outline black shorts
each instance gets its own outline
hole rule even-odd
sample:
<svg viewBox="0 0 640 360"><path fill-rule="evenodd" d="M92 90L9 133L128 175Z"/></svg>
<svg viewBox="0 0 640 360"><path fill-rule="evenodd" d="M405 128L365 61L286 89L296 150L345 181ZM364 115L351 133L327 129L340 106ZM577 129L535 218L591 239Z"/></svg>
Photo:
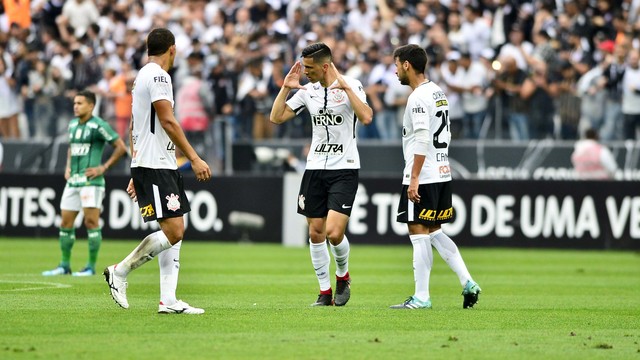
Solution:
<svg viewBox="0 0 640 360"><path fill-rule="evenodd" d="M409 200L407 195L408 185L403 185L401 196L398 209L397 221L403 223L418 223L431 226L452 222L455 218L454 211L452 205L452 198L451 181L427 184L420 184L418 188L418 192L421 198L420 203L414 203Z"/></svg>
<svg viewBox="0 0 640 360"><path fill-rule="evenodd" d="M145 222L166 218L178 217L182 216L190 211L190 205L184 190L183 182L183 178L180 172L176 170L162 169L138 168L132 168L131 173L141 215Z"/></svg>
<svg viewBox="0 0 640 360"><path fill-rule="evenodd" d="M298 199L298 213L310 218L322 218L327 216L329 210L333 210L348 216L350 215L358 186L358 175L359 171L356 169L346 169L342 170L306 170L302 179Z"/></svg>

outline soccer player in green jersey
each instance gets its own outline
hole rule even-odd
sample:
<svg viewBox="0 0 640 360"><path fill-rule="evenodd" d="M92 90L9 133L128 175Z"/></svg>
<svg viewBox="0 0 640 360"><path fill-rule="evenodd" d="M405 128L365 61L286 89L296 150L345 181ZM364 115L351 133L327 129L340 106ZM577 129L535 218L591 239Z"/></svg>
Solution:
<svg viewBox="0 0 640 360"><path fill-rule="evenodd" d="M61 200L61 221L59 239L62 255L60 264L55 269L42 272L43 276L66 275L71 274L70 265L71 252L75 239L74 222L81 209L84 216L84 223L88 234L89 258L86 267L72 275L76 276L90 276L95 274L95 266L102 239L101 229L99 223L99 218L105 193L105 184L104 173L118 161L126 152L126 147L123 141L107 122L92 114L96 103L95 94L89 91L81 91L74 98L74 117L69 124L69 147L65 172L66 185ZM107 142L115 148L112 154L106 162L102 163L103 151Z"/></svg>

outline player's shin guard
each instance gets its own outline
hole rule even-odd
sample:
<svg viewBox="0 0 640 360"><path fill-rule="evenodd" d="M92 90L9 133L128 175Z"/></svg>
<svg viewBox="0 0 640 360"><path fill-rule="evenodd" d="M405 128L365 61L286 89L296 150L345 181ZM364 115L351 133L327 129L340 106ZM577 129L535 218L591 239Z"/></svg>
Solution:
<svg viewBox="0 0 640 360"><path fill-rule="evenodd" d="M70 261L72 249L75 241L75 228L59 228L59 240L61 252L61 261L60 266L67 268L71 267L70 266Z"/></svg>
<svg viewBox="0 0 640 360"><path fill-rule="evenodd" d="M101 246L102 239L101 228L95 229L88 229L88 242L89 256L87 266L88 267L95 270L95 266L97 261L98 254Z"/></svg>
<svg viewBox="0 0 640 360"><path fill-rule="evenodd" d="M331 243L330 248L332 253L336 264L336 276L340 277L344 277L348 272L348 264L350 249L350 244L345 234L341 243L335 246Z"/></svg>
<svg viewBox="0 0 640 360"><path fill-rule="evenodd" d="M319 282L320 290L322 291L326 291L331 289L331 285L329 275L329 268L330 258L329 251L327 247L326 242L315 244L310 242L310 253L313 266L317 277Z"/></svg>
<svg viewBox="0 0 640 360"><path fill-rule="evenodd" d="M442 258L457 275L462 286L465 286L466 282L471 279L470 274L455 243L440 229L430 234L431 243L436 249Z"/></svg>
<svg viewBox="0 0 640 360"><path fill-rule="evenodd" d="M430 273L433 261L433 256L431 246L429 239L429 235L425 234L409 235L413 248L413 263L415 286L415 292L414 296L420 300L425 302L430 299L429 287L430 279Z"/></svg>
<svg viewBox="0 0 640 360"><path fill-rule="evenodd" d="M115 271L117 275L126 277L130 271L134 270L145 263L152 259L163 251L171 247L171 245L165 234L160 230L145 237L139 245L123 260L117 264Z"/></svg>
<svg viewBox="0 0 640 360"><path fill-rule="evenodd" d="M177 303L176 293L178 278L180 267L180 257L181 241L178 242L158 255L158 259L160 271L160 301L165 305L171 305Z"/></svg>

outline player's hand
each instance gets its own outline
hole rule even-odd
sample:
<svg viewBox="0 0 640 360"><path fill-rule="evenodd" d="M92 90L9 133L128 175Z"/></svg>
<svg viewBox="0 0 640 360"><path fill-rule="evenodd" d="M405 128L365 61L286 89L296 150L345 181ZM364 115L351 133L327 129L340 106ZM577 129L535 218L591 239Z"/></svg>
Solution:
<svg viewBox="0 0 640 360"><path fill-rule="evenodd" d="M408 199L414 203L420 203L421 198L418 192L418 182L416 181L411 181L407 191Z"/></svg>
<svg viewBox="0 0 640 360"><path fill-rule="evenodd" d="M302 72L302 66L300 62L301 61L297 61L292 67L289 72L284 79L283 83L283 87L286 87L292 89L305 89L305 87L300 84L300 80Z"/></svg>
<svg viewBox="0 0 640 360"><path fill-rule="evenodd" d="M210 180L211 176L211 171L208 165L205 161L200 158L199 158L194 161L192 161L192 169L198 181L206 181Z"/></svg>
<svg viewBox="0 0 640 360"><path fill-rule="evenodd" d="M104 174L105 168L102 166L97 166L99 167L87 168L85 171L85 176L86 176L90 179L95 179L95 178Z"/></svg>
<svg viewBox="0 0 640 360"><path fill-rule="evenodd" d="M71 176L71 169L67 167L66 169L65 167L65 171L64 176L65 180L69 180L69 179Z"/></svg>
<svg viewBox="0 0 640 360"><path fill-rule="evenodd" d="M137 202L137 196L133 183L133 179L130 179L130 181L126 189L127 192L131 199L135 202Z"/></svg>
<svg viewBox="0 0 640 360"><path fill-rule="evenodd" d="M335 76L337 81L335 85L330 86L329 89L341 89L345 90L350 88L348 84L344 79L340 73L338 71L334 63L332 61L329 68L329 73L333 73Z"/></svg>

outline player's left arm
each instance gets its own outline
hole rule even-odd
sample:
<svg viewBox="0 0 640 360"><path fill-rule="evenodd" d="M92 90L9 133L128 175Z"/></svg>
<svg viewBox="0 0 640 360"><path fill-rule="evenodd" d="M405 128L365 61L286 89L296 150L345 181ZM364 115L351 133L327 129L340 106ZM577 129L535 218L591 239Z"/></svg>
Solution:
<svg viewBox="0 0 640 360"><path fill-rule="evenodd" d="M89 179L93 179L104 174L107 170L117 163L126 153L126 146L124 142L111 127L105 124L99 126L98 134L105 142L109 142L114 148L114 150L106 162L96 167L86 169L85 174Z"/></svg>
<svg viewBox="0 0 640 360"><path fill-rule="evenodd" d="M362 86L360 85L358 89L353 89L337 70L334 63L330 63L330 67L336 76L338 84L333 86L332 88L340 88L346 93L356 116L363 124L367 125L371 123L373 119L373 109L362 99L366 99L366 95Z"/></svg>

